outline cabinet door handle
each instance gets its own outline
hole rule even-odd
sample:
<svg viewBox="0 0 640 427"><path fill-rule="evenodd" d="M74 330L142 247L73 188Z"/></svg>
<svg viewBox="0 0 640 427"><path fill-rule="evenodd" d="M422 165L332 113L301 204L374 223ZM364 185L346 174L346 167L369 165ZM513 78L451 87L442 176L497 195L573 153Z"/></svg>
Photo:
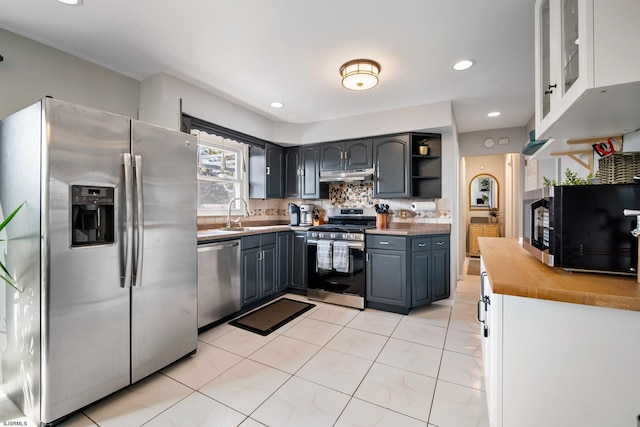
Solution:
<svg viewBox="0 0 640 427"><path fill-rule="evenodd" d="M423 247L426 246L426 243L419 243L418 245L419 247Z"/></svg>
<svg viewBox="0 0 640 427"><path fill-rule="evenodd" d="M266 167L266 175L270 175L270 167L268 167L270 166Z"/></svg>
<svg viewBox="0 0 640 427"><path fill-rule="evenodd" d="M389 245L389 242L385 241L381 241L380 244L383 245Z"/></svg>
<svg viewBox="0 0 640 427"><path fill-rule="evenodd" d="M369 262L370 260L369 254L367 251L366 256L366 261Z"/></svg>
<svg viewBox="0 0 640 427"><path fill-rule="evenodd" d="M556 88L557 88L557 84L553 84L552 86L551 84L547 86L549 90L545 90L544 93L545 95L554 93L553 92L553 89Z"/></svg>
<svg viewBox="0 0 640 427"><path fill-rule="evenodd" d="M436 243L436 244L441 246L442 245L445 243L441 241L439 242Z"/></svg>
<svg viewBox="0 0 640 427"><path fill-rule="evenodd" d="M485 319L481 319L481 306L484 302L482 299L477 301L477 318L479 322L484 323L485 323Z"/></svg>
<svg viewBox="0 0 640 427"><path fill-rule="evenodd" d="M263 251L259 251L257 255L258 255L258 261L264 260L263 259L264 253Z"/></svg>

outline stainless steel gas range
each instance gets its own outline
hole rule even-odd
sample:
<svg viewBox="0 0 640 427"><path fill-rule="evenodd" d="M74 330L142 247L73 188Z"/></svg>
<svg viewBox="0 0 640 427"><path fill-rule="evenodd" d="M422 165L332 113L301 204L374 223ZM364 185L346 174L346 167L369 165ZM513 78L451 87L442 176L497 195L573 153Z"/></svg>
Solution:
<svg viewBox="0 0 640 427"><path fill-rule="evenodd" d="M358 208L337 208L329 210L328 215L329 224L311 227L307 232L308 266L308 298L321 301L357 308L361 310L365 308L365 292L366 280L365 257L365 230L369 228L375 228L375 213L374 209Z"/></svg>

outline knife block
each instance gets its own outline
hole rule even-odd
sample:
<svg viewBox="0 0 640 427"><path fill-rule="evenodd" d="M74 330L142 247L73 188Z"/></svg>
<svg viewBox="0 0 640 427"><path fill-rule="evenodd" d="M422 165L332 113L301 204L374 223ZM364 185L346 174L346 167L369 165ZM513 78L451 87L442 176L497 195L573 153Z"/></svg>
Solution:
<svg viewBox="0 0 640 427"><path fill-rule="evenodd" d="M376 215L376 228L379 229L386 229L387 227L387 214L383 213Z"/></svg>

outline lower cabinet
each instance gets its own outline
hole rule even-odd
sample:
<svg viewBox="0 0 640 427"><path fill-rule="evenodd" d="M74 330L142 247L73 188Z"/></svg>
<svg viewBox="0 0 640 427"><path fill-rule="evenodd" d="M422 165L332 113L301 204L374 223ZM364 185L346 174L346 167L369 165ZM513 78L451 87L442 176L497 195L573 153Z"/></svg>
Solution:
<svg viewBox="0 0 640 427"><path fill-rule="evenodd" d="M493 293L492 283L483 270L481 286L485 301L479 314L485 332L481 334L485 384L490 426L501 427L629 426L635 427L640 413L639 366L640 341L637 334L640 329L640 312Z"/></svg>
<svg viewBox="0 0 640 427"><path fill-rule="evenodd" d="M366 278L367 282L366 291L366 299L368 307L384 310L405 313L409 311L407 272L407 258L406 238L402 237L376 235L366 237Z"/></svg>
<svg viewBox="0 0 640 427"><path fill-rule="evenodd" d="M367 306L373 308L406 314L413 308L439 300L448 298L450 294L449 235L436 235L404 237L383 235L368 235L366 239L367 257Z"/></svg>
<svg viewBox="0 0 640 427"><path fill-rule="evenodd" d="M277 270L276 261L276 233L262 234L242 237L241 259L242 271L241 279L242 289L242 297L243 305L247 305L273 293L276 291Z"/></svg>
<svg viewBox="0 0 640 427"><path fill-rule="evenodd" d="M276 266L277 270L276 283L276 291L283 291L289 284L291 275L289 273L292 262L291 257L291 248L293 244L293 232L278 232L276 235L277 242L276 247Z"/></svg>
<svg viewBox="0 0 640 427"><path fill-rule="evenodd" d="M292 235L291 247L292 253L290 256L291 261L290 272L291 276L289 284L292 288L303 290L307 290L307 268L308 264L307 259L306 232L293 232Z"/></svg>

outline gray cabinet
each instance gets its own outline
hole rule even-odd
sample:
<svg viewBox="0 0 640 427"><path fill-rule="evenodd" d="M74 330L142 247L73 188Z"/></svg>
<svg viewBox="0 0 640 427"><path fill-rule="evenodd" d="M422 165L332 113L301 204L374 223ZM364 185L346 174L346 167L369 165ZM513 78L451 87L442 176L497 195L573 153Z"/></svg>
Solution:
<svg viewBox="0 0 640 427"><path fill-rule="evenodd" d="M366 235L367 259L367 307L405 314L413 308L439 300L448 298L450 293L449 272L449 235L429 235L410 237L383 235Z"/></svg>
<svg viewBox="0 0 640 427"><path fill-rule="evenodd" d="M278 232L276 238L277 238L276 251L276 265L277 269L276 284L276 291L283 291L289 284L291 274L289 273L292 260L292 255L291 248L293 244L293 232Z"/></svg>
<svg viewBox="0 0 640 427"><path fill-rule="evenodd" d="M361 139L326 143L320 145L320 170L324 171L335 170L346 170L372 167L373 162L372 147L372 138Z"/></svg>
<svg viewBox="0 0 640 427"><path fill-rule="evenodd" d="M283 176L284 166L284 157L282 147L266 142L265 149L251 146L249 156L249 194L250 198L258 198L262 199L271 198L282 198L284 194L284 180Z"/></svg>
<svg viewBox="0 0 640 427"><path fill-rule="evenodd" d="M313 199L328 198L328 184L319 182L319 149L318 145L308 145L310 146L291 147L284 150L284 191L285 197L292 198L302 198Z"/></svg>
<svg viewBox="0 0 640 427"><path fill-rule="evenodd" d="M435 236L432 238L431 263L431 272L429 278L429 284L431 301L436 301L448 298L450 295L450 262L449 235Z"/></svg>
<svg viewBox="0 0 640 427"><path fill-rule="evenodd" d="M277 271L276 264L276 233L262 234L242 237L241 261L242 269L241 280L243 305L247 305L275 292Z"/></svg>
<svg viewBox="0 0 640 427"><path fill-rule="evenodd" d="M412 286L411 307L415 307L427 304L436 301L448 298L450 294L450 286L449 243L450 239L449 235L432 235L411 238L411 278Z"/></svg>
<svg viewBox="0 0 640 427"><path fill-rule="evenodd" d="M292 245L291 265L290 269L291 275L290 286L293 288L305 290L307 289L307 264L307 255L306 232L293 232Z"/></svg>
<svg viewBox="0 0 640 427"><path fill-rule="evenodd" d="M381 235L366 236L366 302L368 307L405 314L409 312L409 291L407 279L407 238Z"/></svg>
<svg viewBox="0 0 640 427"><path fill-rule="evenodd" d="M411 153L410 144L410 134L374 138L373 143L373 163L375 170L373 196L377 198L406 197L410 197L410 178L411 168L410 157Z"/></svg>

